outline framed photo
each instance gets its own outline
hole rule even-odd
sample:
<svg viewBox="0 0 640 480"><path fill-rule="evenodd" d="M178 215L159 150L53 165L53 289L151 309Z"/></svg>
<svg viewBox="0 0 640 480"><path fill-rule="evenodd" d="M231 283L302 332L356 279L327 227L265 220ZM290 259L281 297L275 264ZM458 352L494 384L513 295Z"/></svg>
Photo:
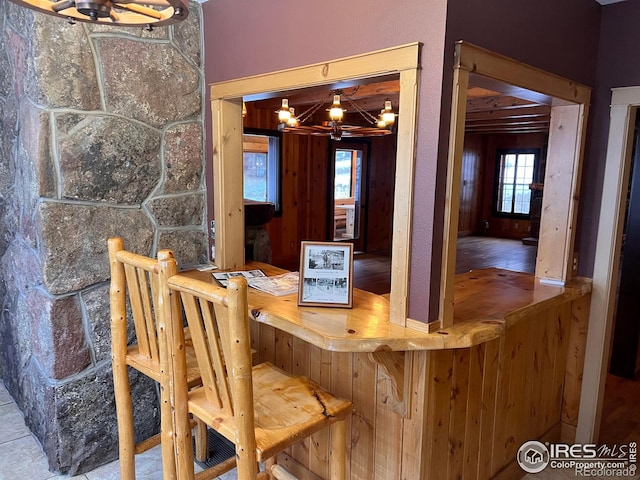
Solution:
<svg viewBox="0 0 640 480"><path fill-rule="evenodd" d="M352 279L353 259L353 245L349 243L311 242L301 242L301 253L300 276L298 295L298 306L325 306L351 308L353 293Z"/></svg>

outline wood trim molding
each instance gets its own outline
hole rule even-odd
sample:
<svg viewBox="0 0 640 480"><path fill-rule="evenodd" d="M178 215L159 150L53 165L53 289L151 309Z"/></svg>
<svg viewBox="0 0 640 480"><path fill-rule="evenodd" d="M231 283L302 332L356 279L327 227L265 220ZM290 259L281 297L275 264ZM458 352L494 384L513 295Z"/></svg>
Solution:
<svg viewBox="0 0 640 480"><path fill-rule="evenodd" d="M296 88L304 88L324 85L334 82L383 76L418 68L420 46L418 42L330 61L221 82L210 84L210 99L247 97L250 101L252 95L261 95Z"/></svg>
<svg viewBox="0 0 640 480"><path fill-rule="evenodd" d="M419 84L418 69L404 71L400 73L400 83L399 118L403 119L397 134L396 161L396 174L394 190L394 203L392 243L390 307L390 321L399 325L406 326L408 311L408 299L411 250L410 246L412 228L413 194L416 139L417 103Z"/></svg>
<svg viewBox="0 0 640 480"><path fill-rule="evenodd" d="M244 265L244 205L242 189L236 187L243 184L242 139L243 128L242 123L242 101L237 99L216 99L211 101L212 115L213 160L214 218L216 223L215 256L216 264L221 268L235 269ZM231 158L239 158L240 161L224 161Z"/></svg>
<svg viewBox="0 0 640 480"><path fill-rule="evenodd" d="M456 45L456 54L454 68L458 68L520 87L554 97L574 104L588 104L590 100L591 90L590 88L568 79L523 63L469 43L460 41Z"/></svg>
<svg viewBox="0 0 640 480"><path fill-rule="evenodd" d="M444 214L444 220L443 257L441 279L439 317L439 323L438 328L446 328L453 325L454 303L454 283L460 198L462 161L464 142L467 91L469 82L469 71L455 66L453 82L452 105L448 159L447 181Z"/></svg>
<svg viewBox="0 0 640 480"><path fill-rule="evenodd" d="M454 310L454 284L462 160L466 114L467 89L471 73L478 74L501 82L530 90L552 98L551 119L552 127L557 127L553 139L549 143L548 158L552 158L552 153L561 159L572 159L569 163L552 165L557 171L551 176L548 167L545 179L545 192L559 192L552 209L543 210L541 221L541 239L545 233L553 232L552 238L539 244L536 276L554 283L563 284L575 275L573 246L586 122L591 89L564 78L541 70L465 42L457 42L455 54L447 179L443 236L443 260L441 274L439 328L447 328L453 324ZM558 245L563 245L562 256L558 255Z"/></svg>
<svg viewBox="0 0 640 480"><path fill-rule="evenodd" d="M593 283L593 293L591 298L581 399L575 442L586 443L597 442L599 434L612 331L616 292L618 280L620 253L630 170L635 116L640 103L640 87L613 88L612 94L609 133L594 262Z"/></svg>
<svg viewBox="0 0 640 480"><path fill-rule="evenodd" d="M564 284L577 274L577 258L574 262L575 225L577 221L577 216L581 170L581 162L584 146L588 105L578 104L565 106L554 106L551 110L551 122L549 130L548 151L547 159L540 231L545 233L540 235L535 273L536 277L556 283Z"/></svg>
<svg viewBox="0 0 640 480"><path fill-rule="evenodd" d="M400 76L400 98L398 114L403 120L399 123L396 159L396 177L393 228L392 265L390 322L405 327L408 311L408 292L410 265L411 218L413 203L414 168L415 160L420 57L420 43L412 43L378 51L306 66L211 84L210 95L213 115L212 119L214 162L214 218L216 223L215 262L220 268L235 268L244 263L243 193L238 186L242 184L242 125L241 108L242 100L264 98L277 92L390 75Z"/></svg>

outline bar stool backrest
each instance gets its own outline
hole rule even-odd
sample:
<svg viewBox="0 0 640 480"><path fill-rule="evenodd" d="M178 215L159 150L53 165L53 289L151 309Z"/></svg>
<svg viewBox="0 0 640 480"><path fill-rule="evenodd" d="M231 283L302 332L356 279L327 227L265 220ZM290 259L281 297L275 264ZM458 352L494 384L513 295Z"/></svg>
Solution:
<svg viewBox="0 0 640 480"><path fill-rule="evenodd" d="M252 356L249 327L247 296L247 284L245 278L233 278L226 289L206 282L176 274L167 280L169 287L163 301L164 308L171 309L171 313L163 310L174 318L179 314L179 306L171 296L179 295L189 329L202 380L202 388L197 389L206 399L206 403L222 414L215 429L236 442L236 457L239 468L256 469L256 447L252 377ZM188 393L184 386L184 356L173 355L175 382L175 403L176 441L180 442L189 436L181 434L187 425L184 419L188 417L187 399ZM173 327L172 351L181 352L184 348L179 330ZM161 265L161 281L164 282L163 267ZM202 418L207 418L207 412L201 412ZM187 468L193 468L186 459ZM183 462L178 461L178 470Z"/></svg>
<svg viewBox="0 0 640 480"><path fill-rule="evenodd" d="M235 444L238 480L254 480L261 478L292 478L283 465L277 464L277 453L326 428L330 428L331 446L330 470L332 480L345 479L345 420L353 410L353 403L334 396L306 377L288 373L267 362L252 366L247 283L243 277L231 277L226 289L186 273L175 274L175 259L159 261L160 300L161 315L167 325L168 347L172 361L170 370L171 402L175 432L176 460L178 479L194 479L194 473L189 420L189 414L193 414ZM202 380L202 386L187 390L185 380L185 346L181 328L176 328L174 319L179 319L183 309L186 317ZM258 463L264 461L266 470L258 474Z"/></svg>
<svg viewBox="0 0 640 480"><path fill-rule="evenodd" d="M119 452L122 479L131 480L135 479L135 465L134 454L142 452L161 442L159 435L135 444L133 411L128 367L132 367L162 385L161 372L168 367L167 346L164 335L157 323L159 285L158 274L158 260L124 250L122 238L117 237L108 239L108 247L111 273L110 294L112 349L112 365L117 418L118 422ZM163 467L165 479L175 478L175 463L173 445L165 442L163 446ZM167 408L169 392L161 387L161 431L171 427L171 416ZM173 259L173 253L168 250L161 250L158 254L158 259ZM128 328L128 307L131 313L133 328Z"/></svg>

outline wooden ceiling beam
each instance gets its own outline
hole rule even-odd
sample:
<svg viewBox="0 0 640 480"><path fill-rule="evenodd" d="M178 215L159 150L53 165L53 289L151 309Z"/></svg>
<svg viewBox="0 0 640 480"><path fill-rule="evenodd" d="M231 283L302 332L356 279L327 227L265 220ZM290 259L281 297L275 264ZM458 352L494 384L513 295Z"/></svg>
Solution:
<svg viewBox="0 0 640 480"><path fill-rule="evenodd" d="M384 99L391 99L393 106L397 109L400 86L398 80L390 80L381 82L350 87L342 89L346 95L348 95L361 106L365 104L376 104L375 109L382 109L384 106ZM309 106L329 97L329 93L326 89L321 91L296 93L290 92L284 94L280 97L257 101L253 103L258 108L263 108L277 110L280 106L281 102L281 98L288 98L290 106L295 107L297 112L300 107Z"/></svg>
<svg viewBox="0 0 640 480"><path fill-rule="evenodd" d="M479 123L465 124L465 131L482 129L502 129L527 128L537 128L548 129L550 124L549 122L543 122L510 123Z"/></svg>
<svg viewBox="0 0 640 480"><path fill-rule="evenodd" d="M495 133L503 132L510 133L542 132L547 130L550 122L550 106L532 101L481 88L470 88L466 112L466 130L470 132ZM343 88L345 94L350 96L360 109L370 112L375 118L383 107L386 99L391 100L394 111L398 110L399 81L392 79L379 82ZM290 106L295 108L296 114L300 114L319 101L326 99L328 105L330 101L330 89L316 87L298 91L284 92L282 96L251 102L254 108L275 112L280 106L281 98L288 98ZM343 98L343 107L348 111L344 121L351 124L364 123L353 106ZM312 122L318 123L326 119L326 113L322 107L315 114Z"/></svg>
<svg viewBox="0 0 640 480"><path fill-rule="evenodd" d="M505 109L501 109L484 111L468 112L465 120L470 121L490 119L519 119L523 118L550 117L550 107L546 106L538 106L536 107L528 107Z"/></svg>
<svg viewBox="0 0 640 480"><path fill-rule="evenodd" d="M543 106L543 104L535 103L517 98L513 97L498 96L496 97L479 97L467 99L467 113L472 112L503 109L528 108Z"/></svg>
<svg viewBox="0 0 640 480"><path fill-rule="evenodd" d="M465 128L465 133L476 134L513 134L536 133L548 133L548 126L506 126L492 127L484 126L482 127L475 127Z"/></svg>
<svg viewBox="0 0 640 480"><path fill-rule="evenodd" d="M529 125L544 124L549 125L550 121L550 117L540 117L533 119L511 119L507 120L499 119L483 119L474 121L466 122L464 123L468 126L481 126L485 125L490 126L498 126L503 125L507 126L512 125Z"/></svg>

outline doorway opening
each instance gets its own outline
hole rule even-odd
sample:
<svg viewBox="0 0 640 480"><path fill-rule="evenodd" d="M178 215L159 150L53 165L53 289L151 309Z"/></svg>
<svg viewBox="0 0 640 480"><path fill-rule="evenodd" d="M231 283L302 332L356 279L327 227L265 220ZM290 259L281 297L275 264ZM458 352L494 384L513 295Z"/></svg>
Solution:
<svg viewBox="0 0 640 480"><path fill-rule="evenodd" d="M587 354L585 361L579 420L575 440L583 443L599 441L600 432L606 389L610 386L607 372L611 350L611 346L616 300L620 277L620 255L623 242L626 207L631 174L632 156L636 115L640 107L640 87L612 88L609 133L594 262L593 281L593 289L599 295L592 295L589 313L589 326L587 338ZM634 386L634 381L628 381L630 385Z"/></svg>
<svg viewBox="0 0 640 480"><path fill-rule="evenodd" d="M465 42L457 42L452 101L452 110L445 212L439 322L433 322L433 328L445 328L453 324L454 302L454 279L456 271L456 253L465 189L469 182L464 175L465 158L471 149L469 126L472 116L467 121L469 92L479 88L480 96L486 96L486 92L494 92L530 103L546 105L550 108L544 183L535 276L547 282L562 285L577 273L577 263L573 248L581 163L590 93L590 89L572 81L537 69ZM498 164L490 171L499 171L499 145L495 145L489 150L494 152L493 158ZM478 123L485 128L496 122L497 118ZM488 196L493 197L490 183ZM476 128L475 134L484 133ZM484 178L494 178L485 174Z"/></svg>
<svg viewBox="0 0 640 480"><path fill-rule="evenodd" d="M418 70L421 45L414 43L328 62L213 84L210 92L213 122L213 182L212 187L216 235L215 239L216 265L222 268L236 268L244 264L244 202L242 191L232 186L242 184L243 173L242 160L243 102L272 98L283 92L293 92L312 88L333 89L393 79L399 82L398 105L398 117L402 119L398 126L395 156L394 197L392 219L393 236L391 250L391 284L389 322L403 326L407 325L408 292L410 257L407 253L410 249L415 146L415 136L418 90ZM301 217L296 222L305 222L307 218ZM289 242L291 249L299 246ZM321 181L326 185L326 174ZM283 210L287 200L283 198Z"/></svg>
<svg viewBox="0 0 640 480"><path fill-rule="evenodd" d="M366 211L366 197L365 193L366 181L366 168L368 161L368 146L365 142L353 143L348 143L342 142L332 142L331 160L332 182L330 207L329 215L332 219L331 224L331 240L336 241L349 241L354 243L354 251L362 251L366 250L364 241L366 234L364 227Z"/></svg>

